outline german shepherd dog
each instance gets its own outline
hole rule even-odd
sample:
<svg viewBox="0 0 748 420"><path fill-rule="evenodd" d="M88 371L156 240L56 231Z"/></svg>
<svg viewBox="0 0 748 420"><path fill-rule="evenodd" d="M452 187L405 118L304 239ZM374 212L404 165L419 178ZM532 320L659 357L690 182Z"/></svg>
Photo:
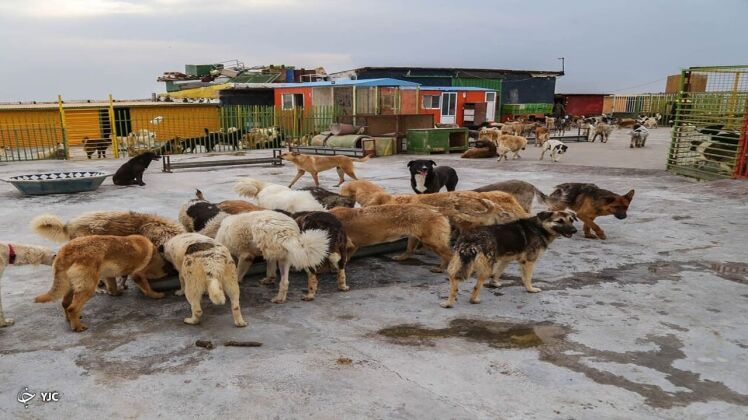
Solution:
<svg viewBox="0 0 748 420"><path fill-rule="evenodd" d="M342 196L342 195L332 192L320 187L305 187L300 189L302 191L308 191L325 209L329 209L337 207L346 207L351 208L355 206L355 200L351 198Z"/></svg>
<svg viewBox="0 0 748 420"><path fill-rule="evenodd" d="M522 280L527 291L534 293L542 290L532 286L532 276L535 264L555 238L559 236L570 237L577 231L573 224L577 219L573 211L565 210L563 211L543 211L533 217L521 219L505 224L479 227L463 232L458 239L454 248L455 252L448 266L450 285L449 298L440 305L445 308L451 308L454 304L457 295L459 279L468 279L474 270L478 279L470 297L470 302L476 304L480 302L479 296L481 288L489 276L494 272L494 279L490 284L495 287L499 286L498 280L508 264L513 261L517 261L521 264Z"/></svg>
<svg viewBox="0 0 748 420"><path fill-rule="evenodd" d="M553 209L558 210L567 208L575 211L578 217L584 224L583 228L585 237L592 239L608 239L603 231L594 221L595 217L612 215L621 220L627 218L627 210L633 198L635 191L631 189L626 195L620 195L601 188L594 184L586 183L564 183L556 186L555 190L548 197L554 202ZM592 234L591 230L595 232L596 236Z"/></svg>

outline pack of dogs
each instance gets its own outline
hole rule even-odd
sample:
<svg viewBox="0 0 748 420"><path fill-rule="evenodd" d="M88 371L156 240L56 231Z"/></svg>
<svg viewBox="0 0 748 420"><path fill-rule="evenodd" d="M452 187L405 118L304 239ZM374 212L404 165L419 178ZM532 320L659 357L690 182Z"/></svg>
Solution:
<svg viewBox="0 0 748 420"><path fill-rule="evenodd" d="M360 248L408 238L405 251L391 259L398 262L410 258L420 246L437 254L440 263L430 270L448 273L450 294L440 305L452 308L457 298L459 281L477 277L469 302L479 303L481 286L498 287L505 268L513 261L519 262L525 289L533 294L541 290L532 284L534 266L557 237L571 238L577 231L575 222L582 221L585 238L606 239L605 232L594 221L597 217L611 215L624 220L635 191L620 195L591 184L561 183L548 195L524 180L506 180L469 191L457 190L458 178L456 170L427 159L407 162L414 194L393 194L374 182L356 178L352 171L354 159L337 156L311 156L287 154L283 157L317 180L317 172L335 169L342 175L340 193L317 187L296 189L263 180L243 177L233 186L238 198L213 203L199 190L178 209L178 219L133 211L107 210L84 213L67 221L48 213L32 219L30 228L43 238L63 244L56 249L0 241L0 277L7 266L29 264L52 265L52 283L48 291L35 297L35 303L61 301L64 318L73 332L86 331L81 315L87 301L98 293L118 296L131 279L147 298L162 299L166 294L152 290L150 281L178 274L180 287L174 294L185 297L191 309L183 323L198 325L203 315L201 299L206 294L213 305L229 304L234 326L246 327L240 304L240 284L257 258L265 259L267 270L260 282L268 286L278 284L272 303L281 304L288 300L290 270L305 271L308 283L301 300L313 301L318 291L319 276L329 269L336 273L338 291L350 291L345 266ZM4 317L0 300L0 326L10 326L14 320ZM538 213L531 213L533 202L543 207ZM353 178L343 181L343 173Z"/></svg>

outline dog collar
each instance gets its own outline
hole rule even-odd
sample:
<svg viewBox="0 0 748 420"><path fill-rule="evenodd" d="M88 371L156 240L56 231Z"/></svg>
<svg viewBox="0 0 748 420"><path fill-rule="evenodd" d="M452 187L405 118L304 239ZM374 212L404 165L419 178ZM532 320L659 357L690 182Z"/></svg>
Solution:
<svg viewBox="0 0 748 420"><path fill-rule="evenodd" d="M13 265L15 263L16 259L16 254L14 249L12 245L7 243L9 255L9 259L8 263L9 265Z"/></svg>

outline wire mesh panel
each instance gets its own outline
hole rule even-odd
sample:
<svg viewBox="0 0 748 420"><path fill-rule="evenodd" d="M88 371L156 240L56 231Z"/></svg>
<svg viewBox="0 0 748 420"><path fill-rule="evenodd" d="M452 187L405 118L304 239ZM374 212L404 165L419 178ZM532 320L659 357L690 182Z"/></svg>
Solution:
<svg viewBox="0 0 748 420"><path fill-rule="evenodd" d="M64 133L59 115L56 109L50 110L14 110L0 111L0 161L5 162L51 159L65 159L67 154L64 138Z"/></svg>
<svg viewBox="0 0 748 420"><path fill-rule="evenodd" d="M701 179L714 179L745 175L746 133L746 117L748 113L748 66L731 66L729 67L702 67L690 68L682 72L680 92L677 101L671 146L668 157L668 169L672 172ZM704 91L696 92L690 87L691 79L707 79Z"/></svg>

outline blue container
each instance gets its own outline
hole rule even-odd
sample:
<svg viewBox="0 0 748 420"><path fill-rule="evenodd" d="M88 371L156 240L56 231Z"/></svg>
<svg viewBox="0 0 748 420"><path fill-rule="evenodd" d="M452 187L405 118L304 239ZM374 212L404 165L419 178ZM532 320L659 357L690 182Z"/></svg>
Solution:
<svg viewBox="0 0 748 420"><path fill-rule="evenodd" d="M64 172L24 175L16 176L10 178L6 181L12 184L23 194L30 195L65 194L97 190L107 176L111 175L102 172L80 171L74 172Z"/></svg>

